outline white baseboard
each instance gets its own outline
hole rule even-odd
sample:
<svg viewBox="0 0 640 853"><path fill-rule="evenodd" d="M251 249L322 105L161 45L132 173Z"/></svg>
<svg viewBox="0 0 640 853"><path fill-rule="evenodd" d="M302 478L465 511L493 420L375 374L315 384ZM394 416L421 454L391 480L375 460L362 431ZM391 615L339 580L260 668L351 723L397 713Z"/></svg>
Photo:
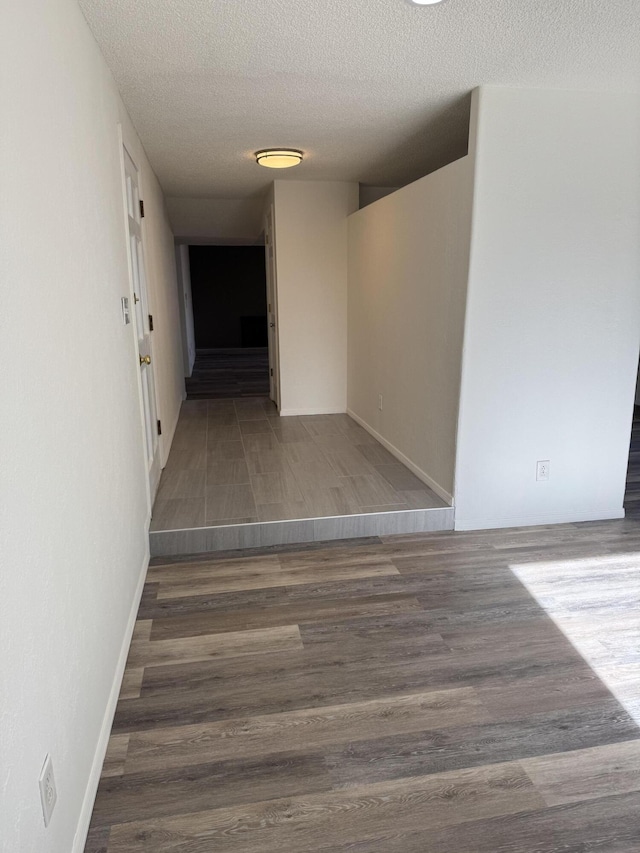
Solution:
<svg viewBox="0 0 640 853"><path fill-rule="evenodd" d="M344 414L346 409L333 407L331 408L287 409L281 409L279 413L281 417L296 416L316 415L335 414Z"/></svg>
<svg viewBox="0 0 640 853"><path fill-rule="evenodd" d="M395 457L450 506L454 505L453 496L450 494L426 473L416 465L396 447L387 440L357 414L348 408L346 413L361 426L391 453Z"/></svg>
<svg viewBox="0 0 640 853"><path fill-rule="evenodd" d="M150 557L149 546L147 543L145 554L117 664L112 685L98 739L73 842L72 853L83 853L85 846L104 760L108 744L124 672L147 572ZM148 533L146 538L148 544Z"/></svg>
<svg viewBox="0 0 640 853"><path fill-rule="evenodd" d="M482 518L474 520L467 520L456 517L454 529L458 531L466 531L550 525L621 519L625 517L625 509L604 509L597 511L570 513L552 513L536 516L518 516L502 518Z"/></svg>

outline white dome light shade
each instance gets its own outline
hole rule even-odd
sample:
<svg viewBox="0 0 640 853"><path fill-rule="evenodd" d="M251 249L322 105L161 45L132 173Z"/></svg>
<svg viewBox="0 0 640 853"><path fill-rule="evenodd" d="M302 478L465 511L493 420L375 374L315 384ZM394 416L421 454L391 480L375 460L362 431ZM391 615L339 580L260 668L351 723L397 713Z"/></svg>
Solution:
<svg viewBox="0 0 640 853"><path fill-rule="evenodd" d="M408 1L414 5L434 5L443 2L443 0L410 0Z"/></svg>
<svg viewBox="0 0 640 853"><path fill-rule="evenodd" d="M256 161L259 165L271 168L279 169L288 168L298 165L303 160L303 152L293 149L268 149L255 152Z"/></svg>

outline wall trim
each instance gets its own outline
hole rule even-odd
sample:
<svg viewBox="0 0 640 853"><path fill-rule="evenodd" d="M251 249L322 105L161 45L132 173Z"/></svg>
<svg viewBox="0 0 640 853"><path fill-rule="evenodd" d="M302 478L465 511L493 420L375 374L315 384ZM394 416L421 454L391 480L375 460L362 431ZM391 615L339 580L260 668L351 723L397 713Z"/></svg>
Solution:
<svg viewBox="0 0 640 853"><path fill-rule="evenodd" d="M520 516L501 518L485 518L474 521L469 521L455 517L455 531L465 531L537 526L552 524L564 524L621 519L625 517L625 512L624 508L612 509L608 508L589 512L565 513L551 513L533 516Z"/></svg>
<svg viewBox="0 0 640 853"><path fill-rule="evenodd" d="M117 664L112 685L99 734L92 764L78 820L71 853L83 853L85 847L96 796L114 718L127 659L145 582L150 558L149 538L147 533L145 552Z"/></svg>
<svg viewBox="0 0 640 853"><path fill-rule="evenodd" d="M279 413L281 417L317 415L334 414L345 414L345 408L340 408L331 407L329 408L289 409L281 409Z"/></svg>
<svg viewBox="0 0 640 853"><path fill-rule="evenodd" d="M347 407L347 414L361 426L391 453L395 457L450 506L454 506L454 500L452 495L450 494L426 473L416 465L405 455L397 448L380 434L363 419L352 410Z"/></svg>

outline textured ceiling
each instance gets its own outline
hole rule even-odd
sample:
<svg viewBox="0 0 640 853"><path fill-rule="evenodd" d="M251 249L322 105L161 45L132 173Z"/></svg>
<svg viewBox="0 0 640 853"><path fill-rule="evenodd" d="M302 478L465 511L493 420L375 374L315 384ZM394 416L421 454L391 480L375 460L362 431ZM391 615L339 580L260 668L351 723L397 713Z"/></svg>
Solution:
<svg viewBox="0 0 640 853"><path fill-rule="evenodd" d="M80 5L104 53L165 192L170 196L247 198L263 191L273 178L349 180L376 185L402 185L466 153L469 91L480 84L534 87L640 90L640 0L446 0L442 5L419 7L402 0L103 0L80 0ZM290 172L275 173L257 166L250 155L259 148L285 145L306 151L305 163Z"/></svg>

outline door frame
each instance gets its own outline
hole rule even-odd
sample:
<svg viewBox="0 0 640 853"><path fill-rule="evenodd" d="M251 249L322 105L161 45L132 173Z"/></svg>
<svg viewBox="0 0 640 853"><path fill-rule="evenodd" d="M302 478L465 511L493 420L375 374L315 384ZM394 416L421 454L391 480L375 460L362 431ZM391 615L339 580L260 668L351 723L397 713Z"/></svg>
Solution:
<svg viewBox="0 0 640 853"><path fill-rule="evenodd" d="M281 405L279 338L279 327L275 233L275 211L273 203L270 203L266 213L264 222L267 301L268 344L270 379L270 397L279 412Z"/></svg>
<svg viewBox="0 0 640 853"><path fill-rule="evenodd" d="M157 436L156 448L152 463L148 465L147 446L147 429L142 378L139 360L138 342L140 338L138 327L132 266L133 262L131 252L125 159L125 150L137 170L138 190L141 199L144 193L141 171L136 158L131 151L132 146L128 145L123 132L122 124L118 123L118 131L119 151L123 208L123 218L129 287L129 313L133 335L133 349L140 417L140 445L142 452L148 502L149 519L162 472L160 435ZM144 223L141 217L140 228L140 241L146 279L147 299L151 290L149 283ZM151 371L151 384L157 414L158 408L158 397L155 371ZM149 341L149 352L154 362L153 342L150 336Z"/></svg>

